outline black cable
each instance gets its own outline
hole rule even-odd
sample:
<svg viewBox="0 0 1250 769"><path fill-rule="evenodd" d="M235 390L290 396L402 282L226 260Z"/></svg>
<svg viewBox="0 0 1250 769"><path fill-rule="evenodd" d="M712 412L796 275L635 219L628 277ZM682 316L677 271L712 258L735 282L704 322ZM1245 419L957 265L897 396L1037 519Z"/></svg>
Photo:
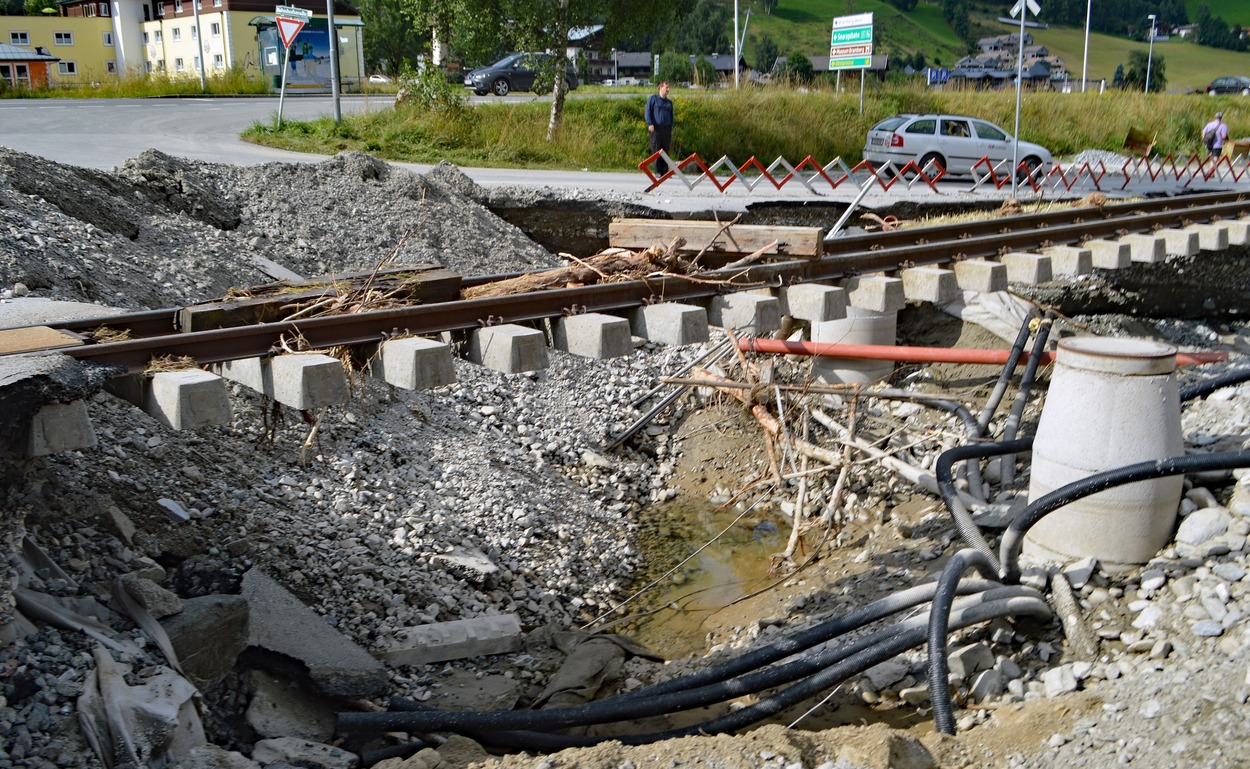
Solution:
<svg viewBox="0 0 1250 769"><path fill-rule="evenodd" d="M1010 441L1015 439L1022 417L1023 411L1035 380L1036 372L1042 358L1054 320L1054 310L1048 310L1040 322L1029 359L1021 379L1020 386L1004 428L1003 437L1004 441ZM1013 482L1015 470L1015 456L1007 455L1000 462L1000 487L1005 490Z"/></svg>
<svg viewBox="0 0 1250 769"><path fill-rule="evenodd" d="M1223 373L1213 378L1187 385L1179 391L1179 398L1182 402L1203 396L1222 388L1250 381L1250 367L1240 367Z"/></svg>
<svg viewBox="0 0 1250 769"><path fill-rule="evenodd" d="M998 557L981 532L964 505L955 486L953 468L955 463L966 459L981 458L1027 451L1031 449L1035 438L1028 438L996 443L972 444L953 448L940 454L935 465L934 474L938 484L938 489L957 528L966 543L984 554L994 566L995 571L999 569Z"/></svg>
<svg viewBox="0 0 1250 769"><path fill-rule="evenodd" d="M985 406L978 419L978 436L983 435L1000 403L1017 366L1030 333L1033 317L1025 320L1011 349L1005 366Z"/></svg>
<svg viewBox="0 0 1250 769"><path fill-rule="evenodd" d="M939 578L938 587L929 615L928 634L929 688L937 732L945 734L955 735L955 724L948 680L947 641L951 608L954 598L954 588L969 567L977 568L983 575L993 575L995 568L988 557L977 549L967 548L954 554L944 568Z"/></svg>
<svg viewBox="0 0 1250 769"><path fill-rule="evenodd" d="M750 726L831 688L908 649L924 644L927 631L922 623L912 622L913 626L902 632L895 631L878 644L865 648L793 686L755 703L714 719L686 727L653 733L619 736L573 736L530 732L522 733L466 731L469 736L487 744L531 750L557 750L572 747L587 747L609 741L616 741L626 745L639 745L686 736L728 733ZM951 626L956 629L1005 616L1026 615L1048 618L1053 614L1045 601L1039 597L1018 596L977 605L952 613Z"/></svg>
<svg viewBox="0 0 1250 769"><path fill-rule="evenodd" d="M1025 533L1046 515L1058 508L1077 500L1105 490L1129 483L1185 473L1230 469L1250 466L1250 450L1188 455L1143 462L1092 475L1057 489L1030 503L1009 525L1003 535L1000 545L1000 568L1004 582L1017 583L1020 575L1018 561Z"/></svg>

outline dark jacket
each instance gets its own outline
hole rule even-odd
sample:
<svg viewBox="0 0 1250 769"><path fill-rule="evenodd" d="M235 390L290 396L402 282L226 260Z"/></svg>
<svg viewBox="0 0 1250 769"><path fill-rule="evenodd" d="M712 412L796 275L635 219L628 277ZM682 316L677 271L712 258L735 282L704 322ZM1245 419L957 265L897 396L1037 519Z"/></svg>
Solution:
<svg viewBox="0 0 1250 769"><path fill-rule="evenodd" d="M673 103L671 99L661 97L657 94L652 94L647 101L645 112L645 119L646 125L667 126L672 126L674 121L673 116Z"/></svg>

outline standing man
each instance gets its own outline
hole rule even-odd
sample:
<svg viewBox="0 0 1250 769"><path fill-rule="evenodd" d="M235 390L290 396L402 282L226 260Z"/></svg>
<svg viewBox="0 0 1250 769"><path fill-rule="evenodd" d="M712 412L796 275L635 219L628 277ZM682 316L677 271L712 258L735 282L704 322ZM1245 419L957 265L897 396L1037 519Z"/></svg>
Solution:
<svg viewBox="0 0 1250 769"><path fill-rule="evenodd" d="M1202 135L1202 141L1208 152L1208 157L1219 156L1228 137L1228 127L1222 120L1223 112L1217 112L1214 119L1203 128Z"/></svg>
<svg viewBox="0 0 1250 769"><path fill-rule="evenodd" d="M663 149L666 153L670 151L674 118L673 102L668 98L670 87L668 81L662 81L658 87L658 93L650 96L645 107L645 120L649 133L649 145L651 154ZM664 159L660 158L656 162L657 174L662 175L670 169Z"/></svg>

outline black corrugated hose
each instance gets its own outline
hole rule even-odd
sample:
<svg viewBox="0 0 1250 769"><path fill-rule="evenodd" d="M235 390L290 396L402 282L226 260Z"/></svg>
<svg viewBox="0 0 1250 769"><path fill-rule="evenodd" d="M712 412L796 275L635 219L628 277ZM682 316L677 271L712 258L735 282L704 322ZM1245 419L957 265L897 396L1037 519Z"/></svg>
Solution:
<svg viewBox="0 0 1250 769"><path fill-rule="evenodd" d="M1031 450L1034 439L1032 437L997 443L972 444L951 449L939 455L934 471L939 491L958 530L966 543L987 556L996 572L999 568L998 557L973 520L960 499L955 486L953 468L956 462L968 459L988 457Z"/></svg>
<svg viewBox="0 0 1250 769"><path fill-rule="evenodd" d="M995 569L990 560L983 552L972 548L966 548L954 554L944 568L938 581L938 589L931 608L928 626L928 652L930 697L937 732L945 734L955 735L955 724L948 680L947 641L949 630L949 619L954 596L954 588L968 568L977 568L984 576L994 576Z"/></svg>

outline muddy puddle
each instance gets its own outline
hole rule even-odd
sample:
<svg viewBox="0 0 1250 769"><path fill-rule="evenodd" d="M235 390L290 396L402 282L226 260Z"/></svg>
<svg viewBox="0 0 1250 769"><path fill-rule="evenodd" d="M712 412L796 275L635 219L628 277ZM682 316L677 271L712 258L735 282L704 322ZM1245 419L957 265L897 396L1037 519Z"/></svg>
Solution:
<svg viewBox="0 0 1250 769"><path fill-rule="evenodd" d="M670 659L704 654L711 618L723 625L727 618L717 616L737 601L776 582L778 577L769 573L773 556L784 551L789 534L789 522L784 517L737 504L721 507L708 500L680 499L654 507L648 514L655 523L654 534L643 543L648 562L656 565L645 583L658 582L639 599L636 614L646 612L645 618L629 624L628 634Z"/></svg>

